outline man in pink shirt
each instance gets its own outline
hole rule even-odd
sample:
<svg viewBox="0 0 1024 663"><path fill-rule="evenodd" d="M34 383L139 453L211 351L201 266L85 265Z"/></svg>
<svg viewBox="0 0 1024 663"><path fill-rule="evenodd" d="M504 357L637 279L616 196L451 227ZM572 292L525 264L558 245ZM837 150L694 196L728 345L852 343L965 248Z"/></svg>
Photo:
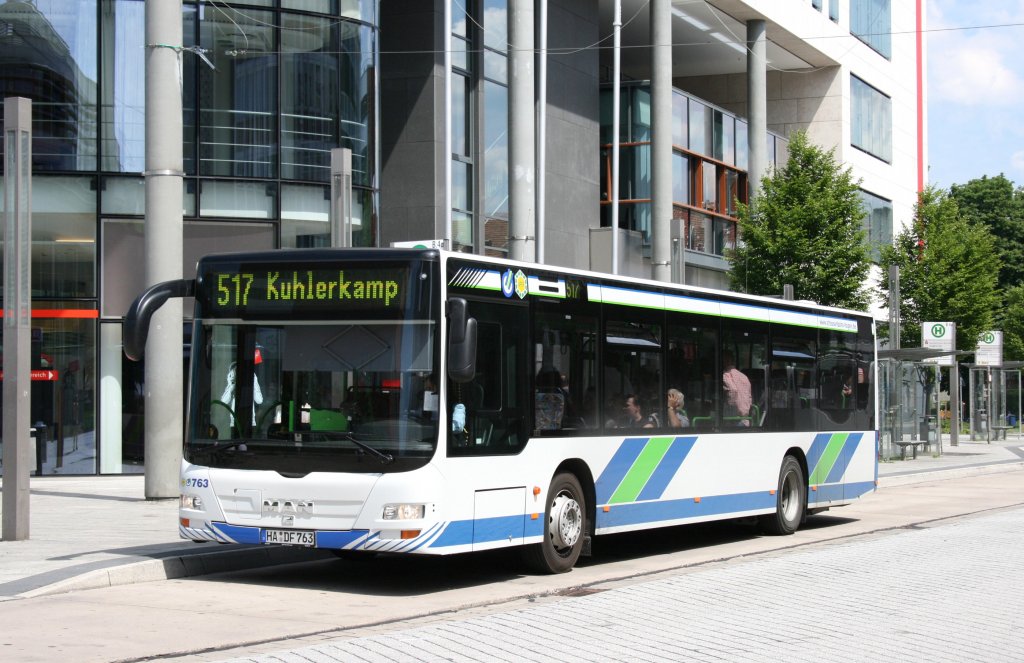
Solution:
<svg viewBox="0 0 1024 663"><path fill-rule="evenodd" d="M724 415L728 417L749 417L752 403L751 384L748 378L735 367L735 361L733 353L726 350L723 354L723 371L722 380L726 395L726 405ZM743 419L739 425L747 426L751 425L749 419Z"/></svg>

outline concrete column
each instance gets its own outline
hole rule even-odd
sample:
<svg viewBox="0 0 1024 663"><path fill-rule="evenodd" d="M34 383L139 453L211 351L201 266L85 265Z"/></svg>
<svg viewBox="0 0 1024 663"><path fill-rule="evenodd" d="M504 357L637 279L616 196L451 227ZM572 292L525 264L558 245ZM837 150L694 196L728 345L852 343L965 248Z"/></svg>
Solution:
<svg viewBox="0 0 1024 663"><path fill-rule="evenodd" d="M32 101L22 97L6 97L4 101L4 146L5 176L3 193L5 201L4 225L3 342L3 436L2 537L4 541L28 540L30 531L30 472L34 464L34 447L30 438L31 418L30 404L31 344L31 240L32 236L31 191L32 169Z"/></svg>
<svg viewBox="0 0 1024 663"><path fill-rule="evenodd" d="M352 153L350 148L332 148L331 153L331 186L330 231L332 247L349 247L353 245L351 224L352 190Z"/></svg>
<svg viewBox="0 0 1024 663"><path fill-rule="evenodd" d="M509 256L514 260L535 261L535 142L534 17L533 0L510 0L508 5L509 73L509 147L510 151L509 174L510 197L509 202Z"/></svg>
<svg viewBox="0 0 1024 663"><path fill-rule="evenodd" d="M651 154L652 164L652 279L671 282L672 162L672 48L671 44L672 30L671 0L650 0L651 66L652 142Z"/></svg>
<svg viewBox="0 0 1024 663"><path fill-rule="evenodd" d="M766 74L767 70L765 24L765 20L748 20L747 25L747 44L748 48L747 61L748 126L749 156L748 182L751 199L759 193L760 183L767 167L767 138L766 101L767 91Z"/></svg>
<svg viewBox="0 0 1024 663"><path fill-rule="evenodd" d="M183 245L182 205L183 193L181 51L173 48L182 45L182 6L180 0L146 0L145 13L146 75L145 162L146 206L144 254L146 286L182 277ZM145 495L149 499L176 498L179 493L178 483L182 453L183 411L182 299L170 298L152 319L145 356Z"/></svg>

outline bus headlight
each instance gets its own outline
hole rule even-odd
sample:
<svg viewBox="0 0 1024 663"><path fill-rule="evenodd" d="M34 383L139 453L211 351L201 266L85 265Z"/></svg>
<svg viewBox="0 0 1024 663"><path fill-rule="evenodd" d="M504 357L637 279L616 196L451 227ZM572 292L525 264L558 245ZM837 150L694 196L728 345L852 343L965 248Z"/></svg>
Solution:
<svg viewBox="0 0 1024 663"><path fill-rule="evenodd" d="M201 497L194 495L181 494L179 505L181 509L195 510L199 511L203 510L203 503Z"/></svg>
<svg viewBox="0 0 1024 663"><path fill-rule="evenodd" d="M425 514L425 504L389 504L384 506L383 515L383 520L413 520L422 519Z"/></svg>

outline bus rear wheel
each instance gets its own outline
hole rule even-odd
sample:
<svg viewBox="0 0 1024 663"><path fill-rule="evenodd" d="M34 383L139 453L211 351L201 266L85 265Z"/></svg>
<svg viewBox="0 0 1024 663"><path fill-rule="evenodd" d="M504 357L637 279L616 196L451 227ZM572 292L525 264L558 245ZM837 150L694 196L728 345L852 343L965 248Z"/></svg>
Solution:
<svg viewBox="0 0 1024 663"><path fill-rule="evenodd" d="M545 521L544 539L541 543L528 546L523 549L523 560L530 569L542 573L563 573L572 569L580 557L586 533L586 507L584 493L578 480L573 474L561 473L554 477L548 493L549 497L545 509Z"/></svg>
<svg viewBox="0 0 1024 663"><path fill-rule="evenodd" d="M778 486L776 493L776 508L775 513L763 516L760 520L761 526L766 533L774 535L788 535L794 533L799 527L804 517L806 502L807 483L801 465L794 456L788 455L784 459L780 470Z"/></svg>

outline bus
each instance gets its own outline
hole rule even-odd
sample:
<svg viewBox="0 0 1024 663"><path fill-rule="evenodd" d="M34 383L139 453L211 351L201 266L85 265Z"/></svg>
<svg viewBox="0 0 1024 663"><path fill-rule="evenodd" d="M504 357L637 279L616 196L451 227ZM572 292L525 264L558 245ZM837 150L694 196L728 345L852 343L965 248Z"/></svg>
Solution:
<svg viewBox="0 0 1024 663"><path fill-rule="evenodd" d="M548 573L568 572L599 535L723 519L756 519L769 534L791 534L813 513L849 503L877 487L875 329L869 314L789 301L431 249L346 248L285 250L211 255L199 260L196 278L156 284L138 297L125 319L124 344L128 358L141 358L151 315L170 297L195 297L179 516L180 537L197 541L325 548L344 556L362 553L441 555L517 546L529 568Z"/></svg>

